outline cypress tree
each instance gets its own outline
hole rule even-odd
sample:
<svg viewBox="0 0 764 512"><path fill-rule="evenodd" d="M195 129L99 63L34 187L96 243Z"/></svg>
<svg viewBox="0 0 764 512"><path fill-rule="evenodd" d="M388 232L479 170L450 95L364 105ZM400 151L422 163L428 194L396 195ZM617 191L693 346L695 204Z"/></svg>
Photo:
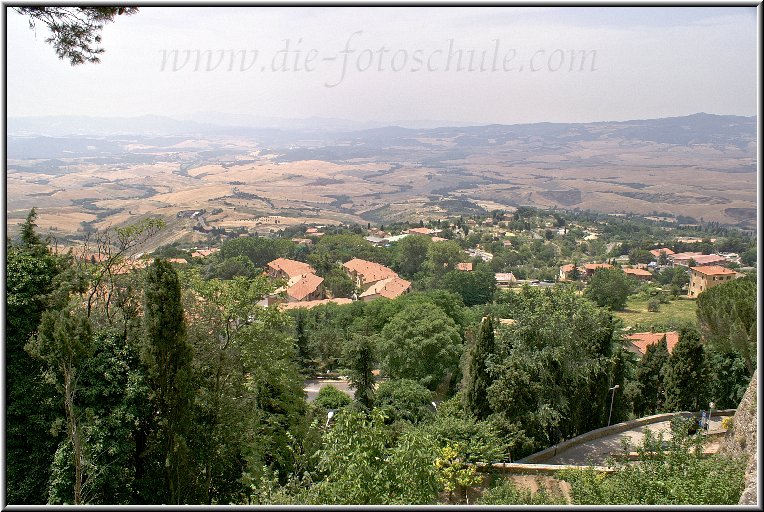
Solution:
<svg viewBox="0 0 764 512"><path fill-rule="evenodd" d="M168 261L156 260L147 270L144 292L144 341L143 360L147 367L153 393L156 415L154 421L156 428L147 448L152 452L163 471L164 486L162 500L171 504L182 504L187 491L183 488L191 479L187 473L186 459L188 455L186 440L193 391L190 384L191 351L187 343L181 296L180 282L177 274Z"/></svg>
<svg viewBox="0 0 764 512"><path fill-rule="evenodd" d="M366 335L353 334L350 340L346 341L344 353L345 363L349 369L351 385L355 390L354 397L369 410L373 407L374 401L374 379L372 371L375 360L375 356L374 337Z"/></svg>
<svg viewBox="0 0 764 512"><path fill-rule="evenodd" d="M669 411L679 411L683 410L698 411L705 406L705 359L703 347L698 334L695 330L685 329L680 334L680 338L673 350L667 364L664 381L666 396L665 408Z"/></svg>
<svg viewBox="0 0 764 512"><path fill-rule="evenodd" d="M464 377L465 408L467 412L473 414L478 420L485 420L491 412L487 394L487 390L491 383L491 379L486 367L487 358L494 350L495 345L493 324L491 316L485 316L482 321L479 335L470 348L468 353Z"/></svg>
<svg viewBox="0 0 764 512"><path fill-rule="evenodd" d="M663 408L664 383L663 383L665 368L669 357L665 335L659 342L648 346L645 354L637 365L635 378L641 391L635 400L634 408L636 416L641 416L655 413Z"/></svg>

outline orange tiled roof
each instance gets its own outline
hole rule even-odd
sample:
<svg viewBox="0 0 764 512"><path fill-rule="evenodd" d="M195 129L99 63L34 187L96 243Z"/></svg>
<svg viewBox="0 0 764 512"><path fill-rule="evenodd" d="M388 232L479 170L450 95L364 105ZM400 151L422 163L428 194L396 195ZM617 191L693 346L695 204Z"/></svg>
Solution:
<svg viewBox="0 0 764 512"><path fill-rule="evenodd" d="M626 268L622 270L627 274L631 274L639 276L652 276L652 274L648 271L643 269L637 268Z"/></svg>
<svg viewBox="0 0 764 512"><path fill-rule="evenodd" d="M738 274L733 270L719 266L697 266L693 267L689 267L693 270L705 275L725 275Z"/></svg>
<svg viewBox="0 0 764 512"><path fill-rule="evenodd" d="M567 273L572 271L574 267L574 264L566 264L562 266L561 265L560 270L563 272Z"/></svg>
<svg viewBox="0 0 764 512"><path fill-rule="evenodd" d="M671 255L672 261L681 260L685 260L694 259L699 256L703 256L701 252L685 252L681 253L676 253Z"/></svg>
<svg viewBox="0 0 764 512"><path fill-rule="evenodd" d="M393 277L398 277L397 273L387 267L384 266L377 263L355 258L354 258L343 264L343 266L347 271L357 273L361 278L363 284Z"/></svg>
<svg viewBox="0 0 764 512"><path fill-rule="evenodd" d="M303 299L312 293L315 292L324 280L324 279L312 273L291 277L286 288L286 294L298 301Z"/></svg>
<svg viewBox="0 0 764 512"><path fill-rule="evenodd" d="M431 229L422 227L417 227L419 228L412 228L407 231L411 234L415 234L430 235L435 233L435 231Z"/></svg>
<svg viewBox="0 0 764 512"><path fill-rule="evenodd" d="M654 249L649 251L652 255L656 257L656 258L659 257L661 252L664 252L667 256L675 254L671 249L667 248L661 248L659 249Z"/></svg>
<svg viewBox="0 0 764 512"><path fill-rule="evenodd" d="M601 268L611 269L614 267L613 266L607 263L587 263L583 265L586 270L595 270Z"/></svg>
<svg viewBox="0 0 764 512"><path fill-rule="evenodd" d="M291 278L296 276L315 273L313 267L306 263L284 258L278 258L266 264L268 267L277 271L282 271Z"/></svg>
<svg viewBox="0 0 764 512"><path fill-rule="evenodd" d="M472 271L473 269L473 264L470 262L464 262L462 263L457 263L456 268L457 270L464 271Z"/></svg>
<svg viewBox="0 0 764 512"><path fill-rule="evenodd" d="M310 309L317 306L326 304L330 303L334 303L340 305L349 304L353 302L351 299L345 298L335 298L331 299L324 299L298 302L284 303L279 304L279 309L286 310L302 308Z"/></svg>
<svg viewBox="0 0 764 512"><path fill-rule="evenodd" d="M679 333L676 331L671 331L669 332L664 332L654 333L650 332L634 333L627 337L631 342L639 351L643 355L645 354L648 346L659 342L664 335L666 336L667 347L670 354L679 339Z"/></svg>
<svg viewBox="0 0 764 512"><path fill-rule="evenodd" d="M716 263L726 261L725 257L715 254L711 254L709 255L700 255L693 258L698 266L710 265Z"/></svg>
<svg viewBox="0 0 764 512"><path fill-rule="evenodd" d="M219 248L212 248L208 249L201 249L196 251L192 253L192 257L205 257L219 251Z"/></svg>
<svg viewBox="0 0 764 512"><path fill-rule="evenodd" d="M360 298L377 295L391 299L397 298L411 288L410 282L399 277L395 276L381 280L373 285L367 290L360 295Z"/></svg>

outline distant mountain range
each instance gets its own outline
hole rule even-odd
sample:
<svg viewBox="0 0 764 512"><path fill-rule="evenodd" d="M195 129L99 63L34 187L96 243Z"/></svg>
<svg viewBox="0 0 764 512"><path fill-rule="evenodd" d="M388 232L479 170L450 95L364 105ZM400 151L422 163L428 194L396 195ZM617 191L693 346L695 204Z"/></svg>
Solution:
<svg viewBox="0 0 764 512"><path fill-rule="evenodd" d="M453 127L471 126L475 124L432 120L409 120L390 122L363 122L334 118L311 117L302 119L292 119L254 116L246 114L204 112L184 116L172 117L149 115L134 117L53 116L27 117L8 117L8 134L17 136L38 135L58 137L77 136L104 136L123 135L166 136L211 135L217 133L229 133L233 130L273 130L308 133L329 132L351 132L393 126L414 129L427 129L446 126Z"/></svg>

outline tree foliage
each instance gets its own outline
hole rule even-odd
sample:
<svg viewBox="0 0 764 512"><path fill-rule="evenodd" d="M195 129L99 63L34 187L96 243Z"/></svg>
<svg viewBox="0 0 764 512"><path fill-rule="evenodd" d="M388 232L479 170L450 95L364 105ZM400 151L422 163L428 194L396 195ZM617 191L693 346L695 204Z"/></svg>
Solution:
<svg viewBox="0 0 764 512"><path fill-rule="evenodd" d="M707 402L706 390L708 379L706 373L706 365L703 346L702 347L697 331L686 329L680 333L679 340L672 350L664 374L664 383L666 394L664 407L668 411L696 411L706 408Z"/></svg>
<svg viewBox="0 0 764 512"><path fill-rule="evenodd" d="M598 268L592 276L590 283L585 292L585 295L601 307L606 307L612 310L623 310L626 305L627 299L634 286L633 280L620 269L616 269Z"/></svg>
<svg viewBox="0 0 764 512"><path fill-rule="evenodd" d="M30 29L34 30L37 23L41 23L49 29L50 35L45 42L51 44L59 58L68 60L72 66L82 64L87 62L96 63L100 61L99 57L105 50L99 47L101 40L100 33L105 24L113 22L115 17L119 15L131 15L137 13L139 8L129 7L13 7L17 12L28 17Z"/></svg>
<svg viewBox="0 0 764 512"><path fill-rule="evenodd" d="M492 381L487 365L488 358L495 350L494 330L492 318L488 316L481 321L479 334L468 347L466 352L465 367L462 387L466 411L480 420L484 420L492 413L487 391Z"/></svg>
<svg viewBox="0 0 764 512"><path fill-rule="evenodd" d="M757 290L755 276L748 276L710 288L699 295L697 301L697 314L703 339L724 352L735 352L743 358L749 375L753 375L756 368L756 358L757 336L756 324L757 306Z"/></svg>
<svg viewBox="0 0 764 512"><path fill-rule="evenodd" d="M456 372L461 351L461 338L454 321L435 305L424 303L418 308L405 309L395 315L382 330L382 338L380 342L381 366L383 373L394 379L408 378L417 381L429 389L434 389L448 375Z"/></svg>
<svg viewBox="0 0 764 512"><path fill-rule="evenodd" d="M489 361L488 367L494 382L488 387L488 397L492 410L502 417L507 429L520 429L518 443L525 437L532 439L536 448L542 448L563 438L568 438L603 425L607 422L608 389L613 370L614 324L610 314L575 295L571 288L562 288L551 291L534 289L527 287L505 299L508 317L519 319L516 323L500 330L496 343L496 353ZM514 457L520 457L526 453L515 451Z"/></svg>

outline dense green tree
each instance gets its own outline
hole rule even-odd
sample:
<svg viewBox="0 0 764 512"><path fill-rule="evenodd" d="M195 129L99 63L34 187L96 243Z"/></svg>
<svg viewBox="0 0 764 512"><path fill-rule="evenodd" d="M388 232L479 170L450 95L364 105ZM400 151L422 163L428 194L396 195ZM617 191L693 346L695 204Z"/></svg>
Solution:
<svg viewBox="0 0 764 512"><path fill-rule="evenodd" d="M62 261L46 251L38 252L22 245L9 244L6 248L5 356L6 382L5 393L6 503L11 504L44 504L48 488L49 470L58 442L50 433L51 424L58 418L64 416L64 409L52 383L43 377L45 362L30 356L24 349L30 335L37 329L44 311L49 305L50 293L55 285L55 279L62 269Z"/></svg>
<svg viewBox="0 0 764 512"><path fill-rule="evenodd" d="M369 410L374 405L374 377L372 372L376 361L376 339L367 333L353 333L344 344L342 357L343 363L348 368L351 385L355 390L355 399Z"/></svg>
<svg viewBox="0 0 764 512"><path fill-rule="evenodd" d="M748 386L750 379L742 357L733 352L721 352L709 346L704 346L707 365L708 385L708 400L716 403L716 409L727 409L736 408L740 402Z"/></svg>
<svg viewBox="0 0 764 512"><path fill-rule="evenodd" d="M634 397L634 412L639 417L661 411L664 407L665 391L664 376L669 358L668 350L665 335L659 342L647 346L645 353L637 364L635 374L635 379L637 386L637 391Z"/></svg>
<svg viewBox="0 0 764 512"><path fill-rule="evenodd" d="M161 476L164 494L161 498L164 503L181 504L186 502L190 493L190 452L187 441L190 430L191 408L193 393L191 381L191 351L186 338L186 327L182 305L180 283L177 273L166 260L157 259L147 270L144 289L144 344L142 358L147 367L156 415L154 422L156 429L148 447L157 461L161 461ZM148 476L154 478L160 475Z"/></svg>
<svg viewBox="0 0 764 512"><path fill-rule="evenodd" d="M376 406L382 409L391 421L402 420L415 424L419 423L433 416L432 403L432 392L417 382L407 379L401 379L387 381L380 384L376 394Z"/></svg>
<svg viewBox="0 0 764 512"><path fill-rule="evenodd" d="M493 322L491 316L487 316L482 319L479 333L472 343L467 347L462 387L466 411L480 420L484 420L492 413L488 397L487 390L492 381L486 364L489 356L494 352L495 346Z"/></svg>
<svg viewBox="0 0 764 512"><path fill-rule="evenodd" d="M424 263L427 259L429 248L432 244L431 238L424 236L410 235L395 243L395 256L394 261L396 270L401 274L409 278L413 278L415 274L421 271Z"/></svg>
<svg viewBox="0 0 764 512"><path fill-rule="evenodd" d="M496 352L489 367L493 381L488 390L488 396L491 407L502 419L508 433L519 429L516 434L515 458L527 454L527 450L543 448L560 438L569 438L606 423L608 400L607 385L612 369L612 348L614 341L614 325L610 315L587 300L577 296L571 288L563 287L553 290L540 290L525 286L517 293L508 294L503 305L505 316L518 320L515 324L499 330L496 342ZM524 438L532 439L532 445L528 446Z"/></svg>
<svg viewBox="0 0 764 512"><path fill-rule="evenodd" d="M632 264L645 264L649 263L654 260L653 256L648 250L642 249L632 249L629 253L629 262Z"/></svg>
<svg viewBox="0 0 764 512"><path fill-rule="evenodd" d="M590 283L585 292L585 296L589 298L602 307L606 307L612 310L624 310L628 297L634 286L633 280L620 269L614 269L600 268L595 271L591 278Z"/></svg>
<svg viewBox="0 0 764 512"><path fill-rule="evenodd" d="M71 308L45 310L43 314L38 332L26 346L28 352L46 363L50 373L54 376L57 389L63 399L66 416L67 439L70 444L74 471L74 480L72 502L76 505L82 504L82 488L85 477L85 461L87 448L83 437L82 412L78 406L76 398L80 389L79 376L94 350L91 325L83 311L77 309L79 305L75 299Z"/></svg>
<svg viewBox="0 0 764 512"><path fill-rule="evenodd" d="M455 269L457 263L464 261L465 258L460 247L456 242L450 240L441 242L430 244L427 254L426 269L432 276L439 278L448 272Z"/></svg>
<svg viewBox="0 0 764 512"><path fill-rule="evenodd" d="M742 264L748 266L756 266L757 261L758 252L755 247L745 251L740 254Z"/></svg>
<svg viewBox="0 0 764 512"><path fill-rule="evenodd" d="M256 267L248 257L243 255L239 255L225 259L218 263L212 263L206 268L205 277L210 278L216 278L225 280L229 280L239 276L247 278L252 278L258 273Z"/></svg>
<svg viewBox="0 0 764 512"><path fill-rule="evenodd" d="M748 276L719 285L702 292L697 298L697 314L703 339L721 351L733 351L743 358L749 375L753 375L756 365L757 329L756 331L757 293L755 276Z"/></svg>
<svg viewBox="0 0 764 512"><path fill-rule="evenodd" d="M325 289L331 293L332 297L339 298L350 298L356 288L355 283L344 270L338 267L333 267L324 277L323 286L324 284Z"/></svg>
<svg viewBox="0 0 764 512"><path fill-rule="evenodd" d="M345 333L341 330L335 328L330 325L323 325L312 331L309 336L309 351L313 354L318 365L319 370L323 372L333 372L337 367L339 362L342 357L342 348L345 342Z"/></svg>
<svg viewBox="0 0 764 512"><path fill-rule="evenodd" d="M311 374L314 370L309 344L307 323L308 319L305 308L297 308L294 313L295 338L298 360L302 371L307 374Z"/></svg>
<svg viewBox="0 0 764 512"><path fill-rule="evenodd" d="M234 238L223 243L217 256L220 262L239 256L244 256L248 258L255 267L261 268L265 267L267 263L279 257L284 257L288 258L293 256L297 246L291 240L280 238L256 237L246 237L242 238Z"/></svg>
<svg viewBox="0 0 764 512"><path fill-rule="evenodd" d="M476 266L475 270L470 272L455 270L449 272L443 275L440 286L461 296L466 306L472 306L481 304L485 304L491 301L496 289L496 281L495 276L489 265L482 264Z"/></svg>
<svg viewBox="0 0 764 512"><path fill-rule="evenodd" d="M326 275L339 263L343 263L353 258L358 258L385 264L389 263L389 255L385 249L376 247L359 235L353 234L344 234L332 235L328 234L321 237L316 244L312 252L307 256L307 260L316 270L321 275Z"/></svg>
<svg viewBox="0 0 764 512"><path fill-rule="evenodd" d="M706 365L703 347L700 341L699 335L695 330L685 329L680 334L679 340L673 349L668 360L664 376L664 383L666 395L664 408L669 411L680 411L684 410L697 411L705 408L708 402L706 394L707 376L705 371Z"/></svg>
<svg viewBox="0 0 764 512"><path fill-rule="evenodd" d="M20 238L23 246L28 250L41 248L44 244L36 231L37 226L35 223L38 215L35 208L32 208L26 218L24 223L21 226Z"/></svg>
<svg viewBox="0 0 764 512"><path fill-rule="evenodd" d="M435 305L425 303L417 308L405 309L395 315L383 328L380 342L381 366L383 373L394 379L408 378L417 381L429 389L435 389L446 376L456 372L461 351L461 337L453 320Z"/></svg>
<svg viewBox="0 0 764 512"><path fill-rule="evenodd" d="M360 412L344 412L340 414L332 430L325 436L324 445L319 454L319 473L321 480L314 485L311 499L313 503L326 505L341 504L368 505L379 504L434 504L439 489L434 463L434 443L427 435L417 431L406 432L396 439L390 427L386 425L383 412L377 409L368 414Z"/></svg>
<svg viewBox="0 0 764 512"><path fill-rule="evenodd" d="M137 455L137 440L142 434L137 428L151 413L151 406L148 399L149 391L139 360L137 347L124 337L120 331L108 329L93 333L94 352L86 361L77 377L80 389L76 397L77 406L83 413L81 429L84 452L84 472L86 476L81 489L81 499L83 503L113 505L134 503L134 497L140 490L136 487L134 462ZM70 503L75 483L72 446L64 440L60 445L54 462L51 467L51 480L48 502L52 504Z"/></svg>

